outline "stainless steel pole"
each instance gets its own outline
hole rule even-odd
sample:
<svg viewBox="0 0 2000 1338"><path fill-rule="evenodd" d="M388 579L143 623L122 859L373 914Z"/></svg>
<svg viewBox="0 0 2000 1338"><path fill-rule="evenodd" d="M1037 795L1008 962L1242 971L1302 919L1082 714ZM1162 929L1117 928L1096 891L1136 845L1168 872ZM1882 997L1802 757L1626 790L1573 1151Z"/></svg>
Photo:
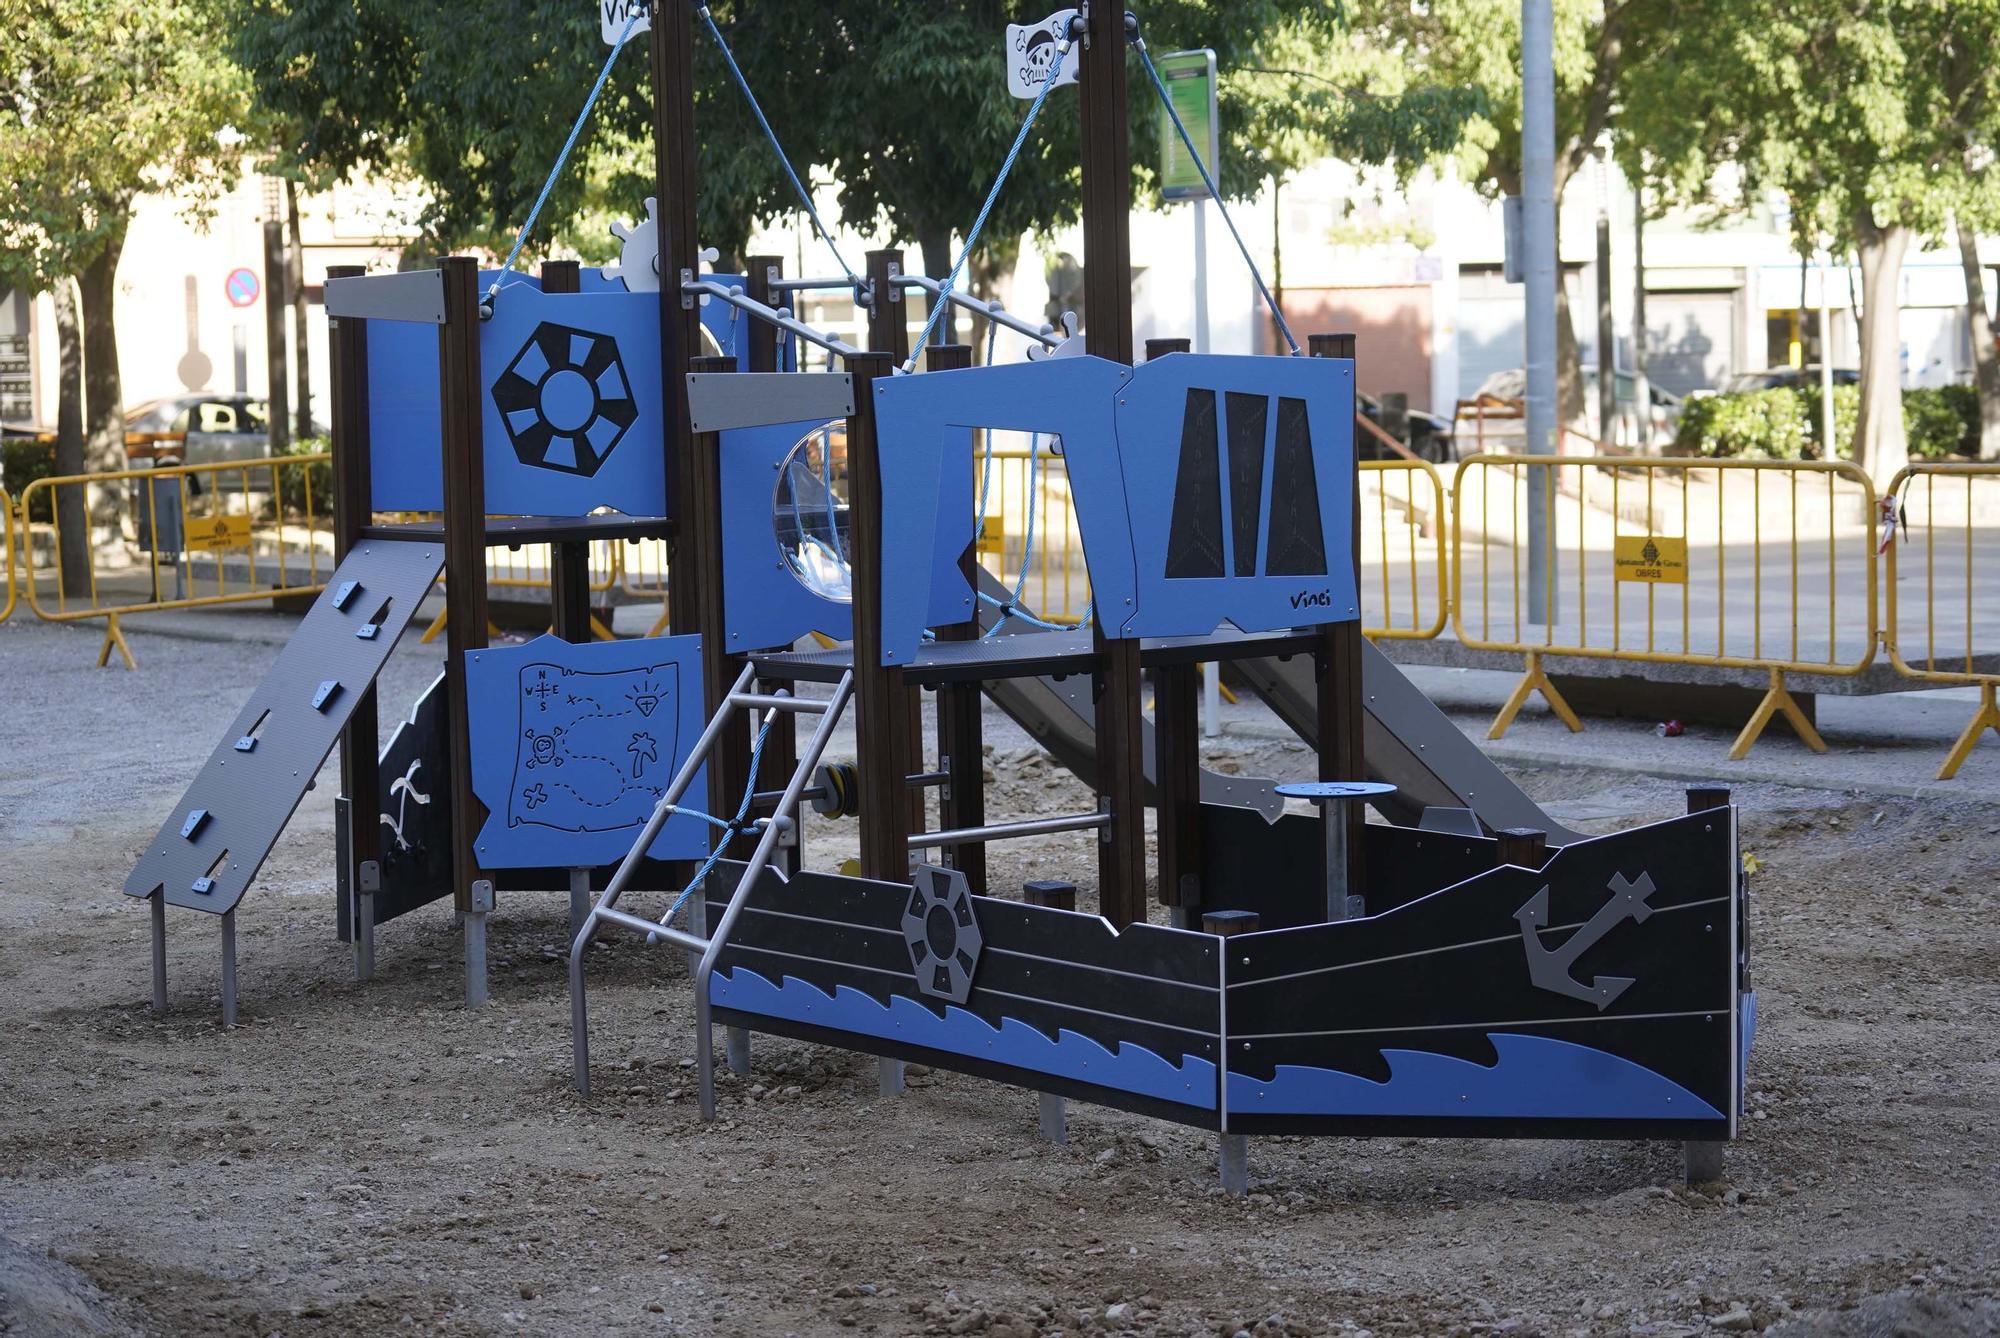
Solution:
<svg viewBox="0 0 2000 1338"><path fill-rule="evenodd" d="M1554 194L1555 149L1552 0L1522 0L1522 228L1525 292L1526 448L1530 454L1554 454L1557 430L1556 357L1557 219ZM1550 624L1556 614L1547 529L1553 481L1548 467L1528 470L1529 621Z"/></svg>

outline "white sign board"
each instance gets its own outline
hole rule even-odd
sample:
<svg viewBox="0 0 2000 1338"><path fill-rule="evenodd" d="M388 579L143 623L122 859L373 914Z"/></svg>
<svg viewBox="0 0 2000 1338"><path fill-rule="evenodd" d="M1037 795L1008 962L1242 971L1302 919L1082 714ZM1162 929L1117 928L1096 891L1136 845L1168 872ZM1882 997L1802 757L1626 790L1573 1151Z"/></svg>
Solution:
<svg viewBox="0 0 2000 1338"><path fill-rule="evenodd" d="M649 31L652 8L652 0L596 0L600 21L601 38L607 46L616 47L626 32L627 23L631 22L630 37L635 38Z"/></svg>
<svg viewBox="0 0 2000 1338"><path fill-rule="evenodd" d="M1028 25L1007 25L1008 91L1017 99L1032 100L1040 93L1059 46L1078 14L1076 8L1066 8L1037 23ZM1066 59L1055 86L1076 84L1081 63L1073 51Z"/></svg>

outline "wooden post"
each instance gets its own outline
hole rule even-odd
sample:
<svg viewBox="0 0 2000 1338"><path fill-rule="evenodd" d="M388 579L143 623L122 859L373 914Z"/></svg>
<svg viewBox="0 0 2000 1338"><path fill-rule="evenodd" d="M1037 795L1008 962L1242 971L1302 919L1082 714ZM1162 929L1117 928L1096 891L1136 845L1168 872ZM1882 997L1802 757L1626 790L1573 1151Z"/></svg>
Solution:
<svg viewBox="0 0 2000 1338"><path fill-rule="evenodd" d="M1363 740L1362 635L1357 606L1348 620L1320 626L1317 634L1316 657L1318 778L1323 781L1354 781L1367 779ZM1348 803L1348 864L1346 886L1352 893L1366 896L1365 861L1365 805ZM1317 334L1308 337L1311 357L1355 358L1354 334ZM1353 506L1350 518L1353 566L1357 601L1361 576L1360 548L1359 473L1357 454L1352 476Z"/></svg>
<svg viewBox="0 0 2000 1338"><path fill-rule="evenodd" d="M1155 779L1158 852L1158 901L1174 909L1175 924L1189 926L1201 922L1201 858L1199 671L1194 663L1156 667L1152 672L1154 693ZM1145 341L1146 361L1190 350L1190 340L1157 338Z"/></svg>
<svg viewBox="0 0 2000 1338"><path fill-rule="evenodd" d="M574 643L583 643L591 640L588 561L589 545L585 540L555 543L551 547L550 583L551 629L555 636ZM572 260L544 261L541 269L542 291L548 294L574 294L580 292L580 263Z"/></svg>
<svg viewBox="0 0 2000 1338"><path fill-rule="evenodd" d="M471 884L482 877L474 845L485 814L472 789L465 655L487 645L488 614L485 557L486 548L478 264L472 257L448 257L440 260L446 321L440 328L440 388L447 621L446 681L451 774L455 906L460 912L472 911Z"/></svg>
<svg viewBox="0 0 2000 1338"><path fill-rule="evenodd" d="M772 724L762 757L759 789L781 789L797 766L796 715L781 711ZM789 305L772 286L783 274L783 259L775 256L750 256L744 261L746 296L777 308ZM748 372L771 372L779 371L779 344L777 328L763 321L751 320L747 326ZM765 691L789 690L795 685L785 680L765 679L760 682ZM800 847L790 847L795 858Z"/></svg>
<svg viewBox="0 0 2000 1338"><path fill-rule="evenodd" d="M872 302L868 309L867 346L871 351L889 353L899 366L908 360L910 350L906 301L903 290L895 280L903 273L903 252L898 249L883 249L866 252L866 273L872 292Z"/></svg>
<svg viewBox="0 0 2000 1338"><path fill-rule="evenodd" d="M1686 786L1686 810L1689 814L1727 807L1731 801L1731 789L1727 785L1705 783Z"/></svg>
<svg viewBox="0 0 2000 1338"><path fill-rule="evenodd" d="M783 262L779 256L749 256L745 262L745 294L752 299L773 307L790 306L772 287L774 281L782 278ZM772 372L778 370L778 330L767 322L753 319L747 323L748 370L752 372Z"/></svg>
<svg viewBox="0 0 2000 1338"><path fill-rule="evenodd" d="M710 716L720 709L742 662L729 652L721 625L723 608L721 527L719 505L713 508L718 524L701 527L700 549L693 546L697 536L692 534L682 544L680 568L697 586L700 605L717 626L702 636L701 660L706 702ZM736 812L748 779L750 743L746 730L733 726L718 736L707 766L711 804L708 813L726 820ZM701 477L719 483L720 432L704 432L693 435L688 454L701 460ZM734 356L700 356L690 360L690 371L698 373L733 373L738 369ZM748 853L738 838L730 855Z"/></svg>
<svg viewBox="0 0 2000 1338"><path fill-rule="evenodd" d="M938 755L949 776L940 801L940 827L949 829L985 826L983 783L983 708L981 687L975 683L940 684L936 694ZM986 850L984 843L970 843L947 850L952 866L964 873L974 893L985 893L987 884ZM935 344L925 350L927 371L942 371L970 367L972 348L962 344ZM970 641L979 639L976 597L972 616L966 621L937 629L939 641ZM958 560L959 569L976 592L978 573L976 539L969 539Z"/></svg>
<svg viewBox="0 0 2000 1338"><path fill-rule="evenodd" d="M1127 48L1123 5L1097 4L1090 7L1080 69L1086 351L1128 365L1133 355L1129 221L1132 191L1127 102ZM1122 616L1120 609L1100 609L1093 636L1097 662L1095 682L1099 789L1112 821L1099 834L1099 910L1116 927L1146 919L1142 689L1139 640L1106 638L1103 625Z"/></svg>
<svg viewBox="0 0 2000 1338"><path fill-rule="evenodd" d="M865 271L873 299L867 309L867 347L872 351L889 355L900 367L909 357L907 306L903 290L895 281L902 273L903 251L893 248L868 251L865 257ZM922 694L908 691L901 696L909 719L902 736L908 748L902 764L911 775L924 771L923 749ZM922 829L925 815L925 792L921 789L906 789L902 800L909 811L907 819L911 831Z"/></svg>
<svg viewBox="0 0 2000 1338"><path fill-rule="evenodd" d="M847 366L854 379L855 411L848 424L851 587L853 612L858 818L861 828L860 864L863 876L904 883L909 877L910 798L907 785L908 759L916 751L903 668L880 664L883 639L881 595L883 482L877 448L873 381L893 374L890 354L871 352L848 357Z"/></svg>
<svg viewBox="0 0 2000 1338"><path fill-rule="evenodd" d="M1023 902L1028 905L1068 911L1076 911L1077 887L1072 883L1060 880L1035 880L1023 884Z"/></svg>
<svg viewBox="0 0 2000 1338"><path fill-rule="evenodd" d="M698 157L694 118L693 23L695 0L659 0L653 5L648 44L652 76L657 246L660 287L661 363L666 437L664 441L668 493L663 512L675 522L669 537L668 627L676 634L697 633L703 637L704 703L711 716L728 688L709 655L724 643L719 595L721 540L720 490L713 451L695 450L685 379L702 347L697 300L682 291L683 273L691 277L700 271L696 216ZM741 799L721 788L721 768L709 768L708 812Z"/></svg>
<svg viewBox="0 0 2000 1338"><path fill-rule="evenodd" d="M676 521L670 540L669 612L672 631L720 637L713 611L703 606L700 573L720 521L717 490L693 449L685 376L701 348L698 304L682 291L682 272L697 273L700 266L696 232L697 150L694 129L692 50L693 0L662 0L653 6L649 38L652 77L656 212L660 290L661 368L665 414L664 452L669 496L661 500L662 512ZM635 512L652 503L634 499Z"/></svg>
<svg viewBox="0 0 2000 1338"><path fill-rule="evenodd" d="M338 564L355 545L372 517L366 320L334 317L329 319L334 558ZM346 800L346 866L340 873L349 894L342 907L341 939L347 940L355 933L353 897L360 895L362 865L380 861L378 699L373 682L360 694L340 736L340 796ZM356 278L365 272L361 265L329 267L328 278Z"/></svg>
<svg viewBox="0 0 2000 1338"><path fill-rule="evenodd" d="M1494 852L1496 865L1510 865L1539 871L1547 862L1547 834L1544 830L1524 827L1501 829L1495 832L1496 842Z"/></svg>

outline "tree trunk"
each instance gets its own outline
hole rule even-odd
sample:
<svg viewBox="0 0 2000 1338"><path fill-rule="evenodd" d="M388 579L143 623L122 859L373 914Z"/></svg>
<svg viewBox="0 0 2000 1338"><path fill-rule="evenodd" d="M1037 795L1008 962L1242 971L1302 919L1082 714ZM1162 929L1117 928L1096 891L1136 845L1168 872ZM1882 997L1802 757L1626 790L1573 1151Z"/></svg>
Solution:
<svg viewBox="0 0 2000 1338"><path fill-rule="evenodd" d="M1884 488L1909 459L1902 414L1899 323L1900 307L1900 274L1912 233L1904 225L1877 226L1865 204L1857 215L1856 230L1863 285L1861 336L1861 390L1854 459L1873 479L1878 490Z"/></svg>
<svg viewBox="0 0 2000 1338"><path fill-rule="evenodd" d="M941 283L950 273L955 256L952 249L950 227L932 227L921 228L918 239L926 275ZM947 305L939 324L935 342L957 343L956 311Z"/></svg>
<svg viewBox="0 0 2000 1338"><path fill-rule="evenodd" d="M72 278L63 275L52 286L59 368L54 473L63 476L85 473L82 336ZM90 588L88 519L83 488L66 487L56 490L55 515L60 538L58 556L63 594L67 597L87 597Z"/></svg>
<svg viewBox="0 0 2000 1338"><path fill-rule="evenodd" d="M290 258L288 276L295 349L295 439L304 440L314 435L309 346L309 315L304 280L304 260L297 185L296 181L286 180Z"/></svg>
<svg viewBox="0 0 2000 1338"><path fill-rule="evenodd" d="M1996 348L1994 331L1987 305L1982 271L1979 260L1976 230L1960 217L1956 228L1967 293L1967 303L1980 417L1979 459L1986 460L2000 459L2000 348Z"/></svg>
<svg viewBox="0 0 2000 1338"><path fill-rule="evenodd" d="M1559 427L1575 430L1593 439L1582 372L1580 345L1576 334L1570 302L1568 285L1559 267L1556 289L1557 321L1557 420ZM1559 431L1556 452L1562 453L1563 445Z"/></svg>
<svg viewBox="0 0 2000 1338"><path fill-rule="evenodd" d="M104 248L78 275L83 338L87 468L91 473L127 469L122 389L115 326L116 271L125 236L125 223L121 221L105 242ZM117 535L124 506L124 492L112 486L94 489L92 523L108 542Z"/></svg>

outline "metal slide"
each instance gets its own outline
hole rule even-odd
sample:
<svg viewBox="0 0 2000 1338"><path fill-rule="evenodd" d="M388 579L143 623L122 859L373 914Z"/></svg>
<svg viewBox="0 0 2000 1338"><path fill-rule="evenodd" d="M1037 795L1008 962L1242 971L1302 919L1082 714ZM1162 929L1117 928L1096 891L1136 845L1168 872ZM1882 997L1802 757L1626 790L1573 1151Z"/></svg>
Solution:
<svg viewBox="0 0 2000 1338"><path fill-rule="evenodd" d="M1547 832L1551 846L1585 839L1554 820L1516 785L1378 649L1364 641L1364 750L1370 778L1399 787L1381 806L1409 826L1421 823L1426 808L1468 809L1488 828L1533 827ZM1074 676L1059 681L1043 678L997 680L984 685L987 696L1084 783L1095 785L1094 715L1088 677ZM1299 737L1311 744L1317 717L1311 657L1235 660L1235 669ZM1225 775L1203 769L1200 788L1203 802L1257 810L1273 821L1284 808L1269 779ZM1154 768L1154 738L1150 723L1141 734L1150 799ZM979 589L997 599L1006 600L1011 591L983 570ZM989 629L998 618L998 611L981 601L981 624ZM1018 621L1000 635L1033 629Z"/></svg>

